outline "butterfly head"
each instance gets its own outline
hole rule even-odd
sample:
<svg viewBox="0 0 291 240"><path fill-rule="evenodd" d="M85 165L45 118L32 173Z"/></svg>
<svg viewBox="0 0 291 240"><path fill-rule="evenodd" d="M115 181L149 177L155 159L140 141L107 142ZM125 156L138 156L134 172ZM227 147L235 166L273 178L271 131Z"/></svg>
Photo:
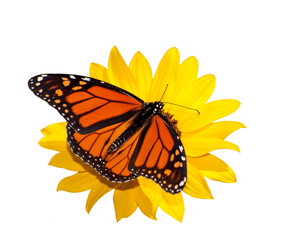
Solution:
<svg viewBox="0 0 291 240"><path fill-rule="evenodd" d="M162 102L154 102L152 103L153 105L153 112L154 114L160 112L164 105Z"/></svg>

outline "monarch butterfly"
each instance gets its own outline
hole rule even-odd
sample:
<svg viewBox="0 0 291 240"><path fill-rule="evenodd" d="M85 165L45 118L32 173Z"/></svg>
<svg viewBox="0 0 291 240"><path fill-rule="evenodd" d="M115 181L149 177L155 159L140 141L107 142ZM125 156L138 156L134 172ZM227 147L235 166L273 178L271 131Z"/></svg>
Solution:
<svg viewBox="0 0 291 240"><path fill-rule="evenodd" d="M58 111L67 120L67 140L73 152L93 168L102 176L113 182L126 182L141 176L151 179L157 183L167 192L174 194L178 193L184 188L187 179L186 172L186 155L176 127L177 122L171 119L171 115L163 111L164 104L160 101L147 103L129 92L108 83L95 79L83 76L64 74L42 74L29 79L28 85L35 95L44 100Z"/></svg>

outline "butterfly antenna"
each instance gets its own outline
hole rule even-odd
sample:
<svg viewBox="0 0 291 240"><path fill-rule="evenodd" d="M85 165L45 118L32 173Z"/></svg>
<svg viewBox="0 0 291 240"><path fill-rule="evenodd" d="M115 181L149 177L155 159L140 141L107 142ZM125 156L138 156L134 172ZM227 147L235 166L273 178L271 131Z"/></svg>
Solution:
<svg viewBox="0 0 291 240"><path fill-rule="evenodd" d="M196 109L183 106L178 104L167 102L162 102L165 104L170 104L181 107L191 110L192 110L196 111L200 116L200 112Z"/></svg>
<svg viewBox="0 0 291 240"><path fill-rule="evenodd" d="M168 86L168 84L167 84L161 98L159 102L161 102L161 101L164 96Z"/></svg>

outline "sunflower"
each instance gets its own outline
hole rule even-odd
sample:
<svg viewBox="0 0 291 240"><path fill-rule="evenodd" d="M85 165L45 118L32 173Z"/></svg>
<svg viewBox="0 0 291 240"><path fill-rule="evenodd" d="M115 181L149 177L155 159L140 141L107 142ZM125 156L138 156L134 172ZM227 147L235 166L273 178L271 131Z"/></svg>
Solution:
<svg viewBox="0 0 291 240"><path fill-rule="evenodd" d="M104 81L129 91L147 102L159 101L167 85L169 86L163 97L163 102L169 102L188 107L184 108L168 104L164 108L164 112L171 114L177 123L177 127L181 133L181 139L187 155L187 182L183 190L184 193L196 198L205 199L214 199L204 178L229 183L236 182L236 176L230 167L217 157L209 153L214 150L221 149L231 149L239 152L238 146L225 140L228 135L245 126L241 123L232 121L215 121L228 115L237 110L240 104L237 100L230 99L207 102L215 87L215 77L210 74L197 78L198 68L198 63L195 57L190 57L179 64L180 60L179 53L176 48L169 49L161 59L154 77L150 65L144 56L139 51L134 55L128 67L116 47L112 48L107 69L97 63L90 63L90 77ZM174 194L167 193L157 184L153 181L143 177L124 183L111 182L101 176L72 152L67 142L66 123L55 123L41 130L44 136L39 142L42 147L54 150L59 152L50 160L49 165L77 172L73 175L62 179L56 189L75 193L90 190L86 204L86 210L88 214L96 202L109 191L114 190L113 197L116 217L116 221L129 217L138 207L148 218L155 219L158 207L177 220L181 222L184 214L184 205L182 193ZM187 108L197 109L201 114L195 114Z"/></svg>

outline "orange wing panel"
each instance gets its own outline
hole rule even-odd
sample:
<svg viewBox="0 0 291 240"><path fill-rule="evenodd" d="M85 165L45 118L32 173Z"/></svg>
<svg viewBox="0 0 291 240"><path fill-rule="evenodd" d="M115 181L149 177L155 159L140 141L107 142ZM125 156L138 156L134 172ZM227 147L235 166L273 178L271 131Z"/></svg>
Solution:
<svg viewBox="0 0 291 240"><path fill-rule="evenodd" d="M170 133L168 128L167 128L165 124L161 118L156 118L157 126L158 124L159 134L164 145L167 149L169 151L173 148L174 144L174 141Z"/></svg>
<svg viewBox="0 0 291 240"><path fill-rule="evenodd" d="M87 127L98 122L107 120L108 119L115 117L117 117L130 111L134 109L137 110L142 107L136 107L136 108L129 104L112 102L110 103L105 105L81 117L80 118L80 123L83 127Z"/></svg>
<svg viewBox="0 0 291 240"><path fill-rule="evenodd" d="M66 97L66 101L70 103L74 103L85 100L86 99L94 97L92 95L82 91L80 92L76 92L71 94Z"/></svg>
<svg viewBox="0 0 291 240"><path fill-rule="evenodd" d="M96 138L96 140L90 151L90 154L95 157L100 156L101 156L101 152L104 147L106 141L110 136L112 132L113 131L109 131L102 134L100 132L97 140Z"/></svg>
<svg viewBox="0 0 291 240"><path fill-rule="evenodd" d="M126 168L127 168L129 160L128 162L128 159L124 158L125 159L119 160L119 162L111 168L111 170L112 172L118 175L120 175L122 171Z"/></svg>
<svg viewBox="0 0 291 240"><path fill-rule="evenodd" d="M156 164L159 159L160 154L163 149L163 147L160 140L158 140L155 144L146 162L146 167L149 168L153 168Z"/></svg>
<svg viewBox="0 0 291 240"><path fill-rule="evenodd" d="M79 143L80 147L86 151L89 151L90 147L91 149L92 143L93 145L95 141L98 136L98 134L92 134L84 138L83 139L80 143L80 145Z"/></svg>
<svg viewBox="0 0 291 240"><path fill-rule="evenodd" d="M101 99L97 98L92 98L87 100L86 100L82 102L78 103L73 106L72 105L72 110L76 115L80 115L95 109L109 102L106 100Z"/></svg>
<svg viewBox="0 0 291 240"><path fill-rule="evenodd" d="M90 88L89 87L88 92L98 97L106 99L110 101L115 101L127 103L138 105L140 105L140 102L133 98L124 94L122 94L118 92L98 86L94 86Z"/></svg>
<svg viewBox="0 0 291 240"><path fill-rule="evenodd" d="M131 173L128 169L127 167L125 168L124 169L121 173L122 176L127 176L131 175Z"/></svg>
<svg viewBox="0 0 291 240"><path fill-rule="evenodd" d="M157 165L157 168L161 170L162 168L163 170L168 162L169 156L169 155L168 151L165 149L163 149Z"/></svg>
<svg viewBox="0 0 291 240"><path fill-rule="evenodd" d="M146 159L146 158L149 154L155 143L158 138L158 134L156 122L154 121L152 121L152 123L148 130L146 134L142 145L140 151L140 153L137 158L135 162L135 166L138 167L142 166L145 163Z"/></svg>

